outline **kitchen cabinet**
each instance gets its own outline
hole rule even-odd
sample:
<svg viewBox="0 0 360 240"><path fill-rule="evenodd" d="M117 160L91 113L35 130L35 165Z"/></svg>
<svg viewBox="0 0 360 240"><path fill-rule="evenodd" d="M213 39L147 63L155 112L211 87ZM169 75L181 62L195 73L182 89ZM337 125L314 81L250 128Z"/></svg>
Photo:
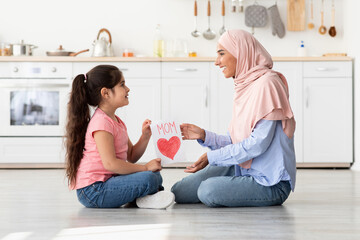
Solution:
<svg viewBox="0 0 360 240"><path fill-rule="evenodd" d="M208 129L210 124L209 113L210 106L209 99L209 63L193 62L166 62L162 64L162 119L167 120L174 120L179 123L191 123L206 129ZM208 149L202 147L195 141L190 141L188 140L183 143L185 147L186 161L195 162Z"/></svg>
<svg viewBox="0 0 360 240"><path fill-rule="evenodd" d="M299 61L289 62L280 62L274 62L273 69L283 74L287 79L289 87L290 102L296 121L295 142L295 149L297 162L299 166L349 166L353 159L353 122L352 71L352 61L333 62L329 61L317 62L303 62ZM233 83L232 79L224 79L222 72L214 65L211 69L211 123L212 129L220 134L226 134L231 117L233 95Z"/></svg>
<svg viewBox="0 0 360 240"><path fill-rule="evenodd" d="M304 162L309 163L334 163L338 162L351 163L353 160L353 116L352 79L352 62L333 62L329 63L319 62L306 62L304 65L304 97L303 101L304 117L304 134L303 138L304 142Z"/></svg>
<svg viewBox="0 0 360 240"><path fill-rule="evenodd" d="M303 162L303 101L303 95L302 91L303 87L303 62L274 62L273 70L277 71L283 74L286 78L288 83L289 91L289 99L290 103L296 122L296 129L294 135L294 144L296 156L296 161L299 163Z"/></svg>
<svg viewBox="0 0 360 240"><path fill-rule="evenodd" d="M191 123L219 134L227 134L229 124L231 119L234 88L233 79L225 79L221 70L210 60L180 60L158 61L157 59L133 61L101 60L94 62L92 58L85 61L74 61L70 63L64 63L72 74L63 77L71 82L71 77L88 72L93 67L100 64L108 64L117 66L124 74L126 84L130 88L129 99L129 105L119 109L116 112L126 124L131 142L136 143L140 136L142 123L147 118L153 121L164 120L174 120L180 123ZM278 59L274 64L273 70L283 73L288 81L291 106L296 119L295 144L296 157L298 166L321 167L350 166L353 160L353 88L352 63L350 59L326 61L319 59L311 61L307 59ZM0 142L0 164L17 163L35 163L32 159L37 159L36 164L61 163L64 158L64 152L61 136L48 141L34 135L31 143L21 136L14 138L3 138ZM186 157L187 162L193 162L208 149L202 147L195 141L185 141ZM139 162L147 162L156 157L152 139L145 153ZM15 153L14 149L36 149L46 147L47 151L32 151L35 155L25 159L20 152ZM0 64L0 68L10 72L15 70L6 66L5 62ZM63 72L57 69L50 68L52 74ZM35 65L45 67L50 65L38 62ZM28 62L22 62L27 64L33 65Z"/></svg>
<svg viewBox="0 0 360 240"><path fill-rule="evenodd" d="M129 137L133 144L137 142L142 133L142 124L145 119L155 120L161 118L161 81L160 77L161 73L160 68L160 63L147 62L145 63L107 63L118 67L123 72L126 85L130 88L129 97L129 105L118 109L116 113L124 122L126 124ZM74 63L74 76L80 73L85 73L100 63ZM156 158L155 150L151 139L147 148L144 154L138 162L147 162L152 159Z"/></svg>

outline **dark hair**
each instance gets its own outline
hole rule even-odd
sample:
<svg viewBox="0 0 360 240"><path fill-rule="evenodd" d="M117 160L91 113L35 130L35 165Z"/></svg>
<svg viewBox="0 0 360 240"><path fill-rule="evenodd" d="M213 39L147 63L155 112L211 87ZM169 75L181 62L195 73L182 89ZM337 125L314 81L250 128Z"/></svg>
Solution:
<svg viewBox="0 0 360 240"><path fill-rule="evenodd" d="M72 88L68 104L65 140L66 154L66 175L68 179L68 184L76 184L76 176L79 165L82 158L85 144L85 137L88 124L90 120L90 114L89 105L94 106L98 106L101 100L101 89L105 87L106 88L111 89L119 83L122 78L122 72L117 67L110 65L98 65L85 74L80 74L75 77L72 84Z"/></svg>

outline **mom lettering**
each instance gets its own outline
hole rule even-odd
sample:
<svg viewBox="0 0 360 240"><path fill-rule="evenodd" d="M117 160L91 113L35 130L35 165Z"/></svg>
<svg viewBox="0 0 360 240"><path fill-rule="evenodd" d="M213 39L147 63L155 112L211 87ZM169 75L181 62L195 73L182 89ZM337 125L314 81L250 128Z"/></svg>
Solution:
<svg viewBox="0 0 360 240"><path fill-rule="evenodd" d="M177 135L177 131L176 127L175 122L168 122L170 123L165 123L157 124L157 128L159 135L173 134L176 133Z"/></svg>

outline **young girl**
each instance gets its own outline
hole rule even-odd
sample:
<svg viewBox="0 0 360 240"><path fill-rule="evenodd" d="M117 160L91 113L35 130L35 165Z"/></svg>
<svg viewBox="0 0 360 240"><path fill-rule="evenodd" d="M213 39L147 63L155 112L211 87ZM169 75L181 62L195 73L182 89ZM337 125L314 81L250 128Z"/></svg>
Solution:
<svg viewBox="0 0 360 240"><path fill-rule="evenodd" d="M129 104L128 95L130 90L125 84L125 80L122 73L117 67L108 65L100 65L95 67L87 73L78 75L73 81L68 108L68 119L66 127L66 172L70 189L77 189L77 195L80 203L89 208L114 208L135 201L139 208L166 208L174 202L174 195L170 192L163 192L162 178L159 172L161 168L161 159L154 159L144 165L135 164L143 154L151 137L150 120L145 120L142 126L142 134L138 142L134 146L128 137L126 126L115 114L116 109ZM97 107L90 120L89 105Z"/></svg>

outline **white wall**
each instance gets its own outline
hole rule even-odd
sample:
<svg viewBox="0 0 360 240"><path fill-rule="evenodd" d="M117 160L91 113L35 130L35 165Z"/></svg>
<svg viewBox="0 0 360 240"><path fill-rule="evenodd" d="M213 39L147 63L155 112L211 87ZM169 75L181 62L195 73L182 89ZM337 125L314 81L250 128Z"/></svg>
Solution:
<svg viewBox="0 0 360 240"><path fill-rule="evenodd" d="M139 54L151 56L153 34L156 24L161 24L165 40L169 41L179 38L187 40L190 49L197 51L200 56L215 56L216 39L211 41L206 40L202 37L194 39L190 34L194 29L193 0L81 0L31 0L12 0L2 2L2 11L0 15L0 41L16 43L23 39L27 42L40 47L34 50L34 55L45 55L46 51L56 49L61 43L66 50L77 51L91 47L99 29L105 27L109 29L112 35L115 54L121 56L122 48L132 48ZM263 44L273 56L296 56L300 40L304 39L309 55L319 55L326 52L344 52L346 48L344 42L344 26L343 1L335 0L336 6L336 23L338 34L335 38L331 38L328 34L324 36L317 33L320 22L320 1L314 0L315 21L316 29L299 32L287 32L283 39L272 36L270 22L265 29L255 29L255 35ZM227 9L226 28L241 28L252 31L244 25L244 13L230 13L230 0L226 0ZM211 0L212 8L211 26L217 33L222 25L222 18L220 14L221 0ZM198 22L199 30L203 31L207 29L207 21L206 12L207 0L198 0L199 10ZM325 25L329 27L330 23L331 0L325 0ZM277 0L283 22L286 24L286 0ZM276 0L258 0L258 3L268 7L274 4ZM252 4L255 0L244 0L246 5ZM309 0L307 0L307 8L309 5Z"/></svg>

